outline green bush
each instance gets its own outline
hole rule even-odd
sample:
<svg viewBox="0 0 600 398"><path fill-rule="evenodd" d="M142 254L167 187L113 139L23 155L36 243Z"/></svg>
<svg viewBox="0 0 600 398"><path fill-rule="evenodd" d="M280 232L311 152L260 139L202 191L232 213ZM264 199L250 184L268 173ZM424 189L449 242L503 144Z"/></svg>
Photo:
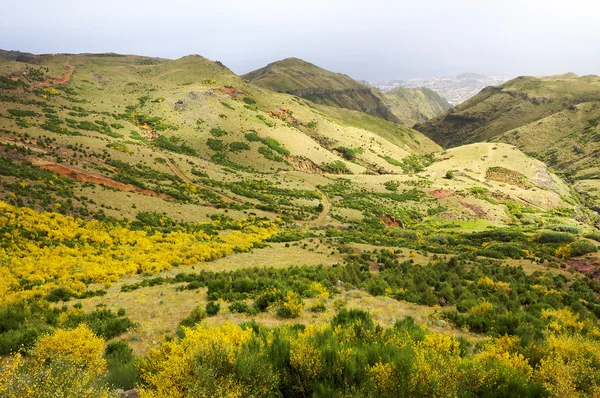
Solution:
<svg viewBox="0 0 600 398"><path fill-rule="evenodd" d="M21 117L33 117L38 115L36 112L28 110L12 109L8 109L8 113L14 116Z"/></svg>
<svg viewBox="0 0 600 398"><path fill-rule="evenodd" d="M168 137L164 135L161 135L153 141L153 145L159 148L173 152L185 155L193 156L197 156L196 150L190 146L182 142L182 140L180 137L172 136Z"/></svg>
<svg viewBox="0 0 600 398"><path fill-rule="evenodd" d="M326 304L324 300L320 300L316 302L311 306L309 307L309 311L318 313L319 312L325 312L326 310Z"/></svg>
<svg viewBox="0 0 600 398"><path fill-rule="evenodd" d="M246 302L240 301L236 301L232 303L231 303L229 307L228 308L230 312L239 313L245 313L249 315L255 315L256 313Z"/></svg>
<svg viewBox="0 0 600 398"><path fill-rule="evenodd" d="M343 161L336 161L329 163L325 163L321 165L324 171L334 174L351 174L351 172Z"/></svg>
<svg viewBox="0 0 600 398"><path fill-rule="evenodd" d="M540 233L537 239L539 243L556 243L560 244L565 243L570 243L575 240L574 236L568 233L563 232L549 231L545 231Z"/></svg>
<svg viewBox="0 0 600 398"><path fill-rule="evenodd" d="M243 151L250 150L250 146L248 144L241 142L233 142L229 144L229 150L232 152L239 152Z"/></svg>
<svg viewBox="0 0 600 398"><path fill-rule="evenodd" d="M107 384L112 388L126 390L132 389L136 386L139 372L139 364L133 354L133 350L123 341L117 341L108 343L105 349L105 357L108 363L108 370L104 377Z"/></svg>
<svg viewBox="0 0 600 398"><path fill-rule="evenodd" d="M206 306L205 310L208 316L214 316L218 314L220 310L221 306L219 303L213 301L209 301L206 305Z"/></svg>
<svg viewBox="0 0 600 398"><path fill-rule="evenodd" d="M217 152L221 152L227 149L227 144L221 140L216 139L212 139L208 138L206 142L207 146L212 150Z"/></svg>
<svg viewBox="0 0 600 398"><path fill-rule="evenodd" d="M586 235L585 236L586 238L594 240L600 242L600 232L593 232Z"/></svg>
<svg viewBox="0 0 600 398"><path fill-rule="evenodd" d="M205 319L208 315L206 309L200 306L196 306L192 311L189 316L185 318L179 323L179 327L191 327Z"/></svg>
<svg viewBox="0 0 600 398"><path fill-rule="evenodd" d="M220 128L216 127L210 130L210 132L213 136L218 138L223 136L228 135L228 132Z"/></svg>
<svg viewBox="0 0 600 398"><path fill-rule="evenodd" d="M591 253L597 252L598 250L597 246L590 242L586 240L578 240L570 244L571 252L571 256L574 257L583 255Z"/></svg>
<svg viewBox="0 0 600 398"><path fill-rule="evenodd" d="M576 227L577 226L563 225L559 225L551 228L553 230L559 232L564 232L574 234L578 234L581 232L580 228Z"/></svg>

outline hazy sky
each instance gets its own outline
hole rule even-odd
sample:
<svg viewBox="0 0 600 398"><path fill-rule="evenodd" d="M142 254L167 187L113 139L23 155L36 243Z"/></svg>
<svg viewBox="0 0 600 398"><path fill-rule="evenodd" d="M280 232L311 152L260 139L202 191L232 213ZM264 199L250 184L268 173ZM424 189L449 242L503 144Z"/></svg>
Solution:
<svg viewBox="0 0 600 398"><path fill-rule="evenodd" d="M377 81L386 79L451 75L466 72L515 76L528 74L539 75L573 72L580 74L600 74L600 0L446 0L413 0L409 1L355 0L338 1L320 0L273 1L269 0L101 0L0 0L3 17L0 26L0 48L39 53L72 52L114 52L175 58L194 53L223 62L235 72L241 74L286 57L298 57L334 71L345 73L355 78Z"/></svg>

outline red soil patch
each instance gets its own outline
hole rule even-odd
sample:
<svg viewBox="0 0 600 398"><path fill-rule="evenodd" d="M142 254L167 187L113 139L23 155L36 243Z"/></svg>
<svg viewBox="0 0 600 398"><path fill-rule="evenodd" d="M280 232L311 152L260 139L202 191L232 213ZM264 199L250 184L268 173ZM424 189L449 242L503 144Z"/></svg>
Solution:
<svg viewBox="0 0 600 398"><path fill-rule="evenodd" d="M69 68L60 78L56 78L51 81L46 81L39 83L35 84L32 86L33 88L40 87L44 87L53 85L62 84L67 82L70 80L71 76L75 69L75 67L68 64L68 62L64 65Z"/></svg>
<svg viewBox="0 0 600 398"><path fill-rule="evenodd" d="M575 258L567 260L566 261L568 268L572 268L585 275L591 276L595 281L600 281L600 259L596 256L584 256L586 257Z"/></svg>
<svg viewBox="0 0 600 398"><path fill-rule="evenodd" d="M271 116L280 120L285 121L292 124L296 126L300 124L296 118L292 115L292 112L285 108L281 107L276 107L275 111L268 111L267 114Z"/></svg>
<svg viewBox="0 0 600 398"><path fill-rule="evenodd" d="M395 217L389 216L381 216L380 219L382 220L386 227L391 228L389 227L401 228L405 228L405 226L402 220L394 218Z"/></svg>
<svg viewBox="0 0 600 398"><path fill-rule="evenodd" d="M220 87L216 89L218 90L224 94L229 96L235 99L243 94L243 91L239 90L234 87L229 86L227 87Z"/></svg>
<svg viewBox="0 0 600 398"><path fill-rule="evenodd" d="M444 198L452 196L454 193L454 191L448 190L439 189L437 190L436 190L429 192L429 196L430 195L435 198Z"/></svg>
<svg viewBox="0 0 600 398"><path fill-rule="evenodd" d="M45 164L40 166L40 168L47 170L73 180L83 182L89 182L98 184L102 184L124 191L133 192L149 196L164 198L171 198L169 195L158 193L154 191L146 189L142 189L130 184L126 184L118 182L103 176L86 173L76 169L60 164Z"/></svg>

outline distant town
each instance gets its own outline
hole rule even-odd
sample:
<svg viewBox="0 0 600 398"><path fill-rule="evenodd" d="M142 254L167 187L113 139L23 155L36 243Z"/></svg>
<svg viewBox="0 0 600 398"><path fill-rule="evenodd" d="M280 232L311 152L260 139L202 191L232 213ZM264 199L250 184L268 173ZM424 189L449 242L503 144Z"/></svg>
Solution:
<svg viewBox="0 0 600 398"><path fill-rule="evenodd" d="M423 87L429 88L435 91L445 98L451 105L457 105L474 96L484 88L488 86L499 85L511 79L511 77L505 76L488 76L472 73L466 73L455 76L424 78L414 78L402 80L391 80L375 83L370 83L371 86L385 92L398 87L412 88Z"/></svg>

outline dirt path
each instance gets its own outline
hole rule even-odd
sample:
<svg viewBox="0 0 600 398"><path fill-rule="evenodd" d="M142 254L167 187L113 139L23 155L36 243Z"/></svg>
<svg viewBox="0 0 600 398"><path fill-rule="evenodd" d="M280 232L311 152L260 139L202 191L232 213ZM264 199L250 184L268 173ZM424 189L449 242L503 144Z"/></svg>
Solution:
<svg viewBox="0 0 600 398"><path fill-rule="evenodd" d="M66 61L64 65L64 66L68 68L68 69L60 78L56 78L51 81L47 80L43 82L37 83L31 86L31 88L44 87L46 87L59 84L67 83L70 79L75 69L75 66L70 65L70 61Z"/></svg>
<svg viewBox="0 0 600 398"><path fill-rule="evenodd" d="M165 199L172 199L172 197L166 194L157 192L149 189L143 189L130 184L122 183L103 176L86 172L61 164L42 162L36 162L39 166L41 168L70 179L81 182L91 182L97 184L101 184L118 189L122 191L134 192L148 196L159 197Z"/></svg>
<svg viewBox="0 0 600 398"><path fill-rule="evenodd" d="M50 81L48 80L41 82L36 83L31 85L29 88L32 89L40 87L47 87L51 86L65 83L69 82L73 73L76 67L71 65L70 64L69 60L65 62L64 66L69 69L59 78L55 78ZM25 93L25 90L21 88L17 89L0 90L0 92L8 93L13 94L21 94Z"/></svg>
<svg viewBox="0 0 600 398"><path fill-rule="evenodd" d="M330 202L328 197L319 189L315 186L314 188L321 194L322 198L323 210L319 215L316 220L315 220L311 222L315 225L322 225L330 211L331 207L331 202Z"/></svg>
<svg viewBox="0 0 600 398"><path fill-rule="evenodd" d="M224 200L230 202L238 203L239 204L243 204L243 202L228 196L205 185L196 183L191 180L181 172L173 162L162 152L156 151L155 153L165 160L168 166L175 175L176 175L182 180L188 184L198 186L204 189L209 190Z"/></svg>

